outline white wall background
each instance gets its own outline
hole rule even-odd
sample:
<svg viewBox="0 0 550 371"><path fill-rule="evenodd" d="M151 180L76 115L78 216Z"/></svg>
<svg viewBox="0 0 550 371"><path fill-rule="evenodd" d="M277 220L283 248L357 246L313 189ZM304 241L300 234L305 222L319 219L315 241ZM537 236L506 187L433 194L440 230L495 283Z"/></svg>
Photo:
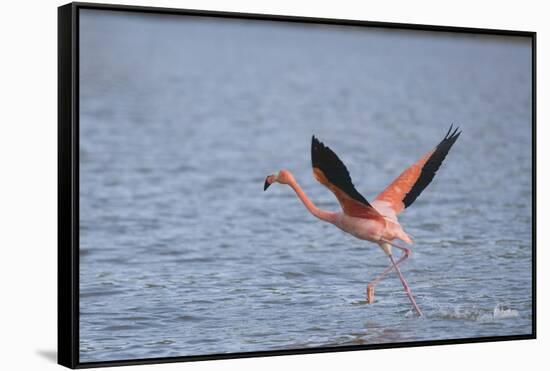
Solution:
<svg viewBox="0 0 550 371"><path fill-rule="evenodd" d="M0 368L6 370L37 370L60 369L56 364L56 283L57 123L57 7L65 2L50 0L4 1L0 14L0 93L0 290ZM326 370L339 369L355 370L394 369L450 370L481 369L515 370L533 367L539 369L545 360L543 351L550 348L548 310L549 273L544 271L549 254L545 251L549 239L545 232L550 225L546 208L549 204L549 173L545 162L550 159L550 146L544 146L550 139L550 130L546 127L549 78L546 68L550 65L550 26L543 1L483 1L457 0L441 2L436 0L396 1L350 1L310 2L293 0L231 0L147 1L118 1L132 5L150 5L181 8L355 19L380 21L526 30L538 32L538 209L538 340L369 351L201 362L129 367L124 369L179 370L276 370L293 368Z"/></svg>

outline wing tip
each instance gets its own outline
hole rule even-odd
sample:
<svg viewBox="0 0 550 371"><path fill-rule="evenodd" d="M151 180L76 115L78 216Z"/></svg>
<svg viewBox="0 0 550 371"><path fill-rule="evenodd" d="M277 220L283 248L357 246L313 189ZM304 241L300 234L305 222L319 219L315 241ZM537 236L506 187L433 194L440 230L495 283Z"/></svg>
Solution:
<svg viewBox="0 0 550 371"><path fill-rule="evenodd" d="M447 143L451 146L453 145L461 134L462 132L458 126L453 129L453 125L452 123L448 131L443 139L440 144Z"/></svg>
<svg viewBox="0 0 550 371"><path fill-rule="evenodd" d="M314 135L312 135L312 141L311 139L312 147L315 146L324 146L322 142Z"/></svg>
<svg viewBox="0 0 550 371"><path fill-rule="evenodd" d="M454 139L459 137L462 132L458 126L453 131L453 125L452 123L449 129L444 138L444 140ZM452 131L452 133L450 132Z"/></svg>
<svg viewBox="0 0 550 371"><path fill-rule="evenodd" d="M323 157L326 157L326 153L330 151L331 152L332 152L329 147L325 146L323 142L322 142L314 135L312 135L311 149L311 153L312 163L314 167L319 167L320 163L321 162Z"/></svg>
<svg viewBox="0 0 550 371"><path fill-rule="evenodd" d="M430 184L448 153L462 132L459 127L455 127L452 123L451 125L442 141L437 146L435 150L431 154L428 160L423 166L419 177L409 191L402 200L404 208L408 208L418 197L426 187Z"/></svg>
<svg viewBox="0 0 550 371"><path fill-rule="evenodd" d="M324 147L323 143L318 140L315 135L312 135L311 146L311 155L312 167L319 167L319 161L320 161L319 157L321 154L321 152Z"/></svg>

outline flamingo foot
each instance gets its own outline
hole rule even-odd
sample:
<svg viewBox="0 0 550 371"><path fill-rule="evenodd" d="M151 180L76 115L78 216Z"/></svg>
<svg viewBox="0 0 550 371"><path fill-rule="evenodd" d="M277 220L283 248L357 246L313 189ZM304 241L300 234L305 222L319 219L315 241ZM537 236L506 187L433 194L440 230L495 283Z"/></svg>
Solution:
<svg viewBox="0 0 550 371"><path fill-rule="evenodd" d="M374 286L369 283L367 287L367 290L366 295L367 293L366 300L367 304L371 304L374 303Z"/></svg>

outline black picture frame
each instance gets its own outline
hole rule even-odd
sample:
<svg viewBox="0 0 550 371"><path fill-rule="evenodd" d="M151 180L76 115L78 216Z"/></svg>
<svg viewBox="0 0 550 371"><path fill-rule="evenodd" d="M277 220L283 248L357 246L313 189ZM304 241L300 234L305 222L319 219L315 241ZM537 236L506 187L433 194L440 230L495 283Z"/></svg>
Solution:
<svg viewBox="0 0 550 371"><path fill-rule="evenodd" d="M536 140L536 32L396 23L259 14L240 13L118 5L90 3L71 3L58 8L58 363L69 368L80 368L224 359L363 350L372 349L410 347L532 339L536 338ZM79 12L83 9L90 9L146 13L203 16L218 18L230 18L307 23L330 25L372 27L408 30L441 31L455 33L519 36L530 38L532 45L532 159L533 163L532 182L532 283L532 333L524 335L502 336L405 342L401 343L357 345L224 354L123 360L81 363L79 357Z"/></svg>

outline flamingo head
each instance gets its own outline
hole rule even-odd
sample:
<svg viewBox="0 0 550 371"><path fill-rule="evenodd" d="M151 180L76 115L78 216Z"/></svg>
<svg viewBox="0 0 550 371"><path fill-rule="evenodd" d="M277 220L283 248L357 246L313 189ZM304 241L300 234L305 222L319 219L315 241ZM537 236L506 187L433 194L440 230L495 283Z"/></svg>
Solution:
<svg viewBox="0 0 550 371"><path fill-rule="evenodd" d="M293 178L292 174L288 171L286 170L282 170L274 174L270 175L267 176L264 183L264 192L271 184L275 183L288 184Z"/></svg>

